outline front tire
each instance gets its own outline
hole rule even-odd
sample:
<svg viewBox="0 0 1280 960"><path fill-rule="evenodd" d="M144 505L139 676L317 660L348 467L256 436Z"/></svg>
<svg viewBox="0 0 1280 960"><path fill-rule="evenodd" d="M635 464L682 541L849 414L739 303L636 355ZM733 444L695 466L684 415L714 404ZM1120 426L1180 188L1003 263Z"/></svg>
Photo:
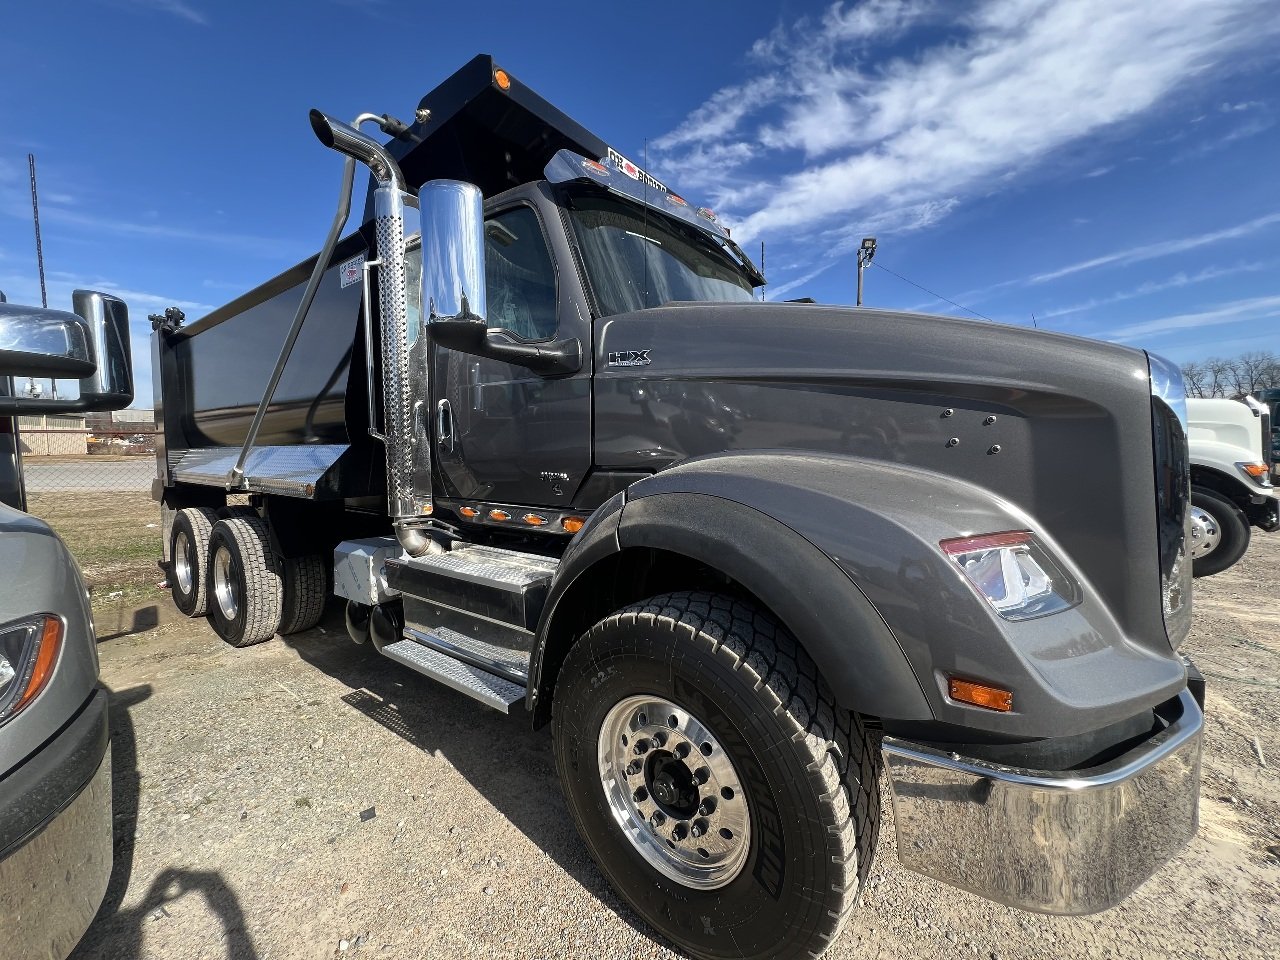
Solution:
<svg viewBox="0 0 1280 960"><path fill-rule="evenodd" d="M806 653L771 617L740 601L706 592L666 594L625 608L597 623L570 651L557 681L552 719L557 766L571 814L596 863L625 900L666 937L697 958L817 957L827 949L848 917L870 866L879 827L878 757L856 715L840 709Z"/></svg>
<svg viewBox="0 0 1280 960"><path fill-rule="evenodd" d="M1237 506L1221 494L1203 487L1193 486L1191 496L1192 521L1193 529L1190 545L1193 564L1193 576L1197 578L1217 574L1234 565L1246 553L1251 537L1251 529L1247 518Z"/></svg>
<svg viewBox="0 0 1280 960"><path fill-rule="evenodd" d="M256 516L235 516L218 522L211 533L208 570L209 619L216 632L228 643L236 647L245 647L270 639L280 627L283 609L283 587L280 567L272 550L266 521Z"/></svg>

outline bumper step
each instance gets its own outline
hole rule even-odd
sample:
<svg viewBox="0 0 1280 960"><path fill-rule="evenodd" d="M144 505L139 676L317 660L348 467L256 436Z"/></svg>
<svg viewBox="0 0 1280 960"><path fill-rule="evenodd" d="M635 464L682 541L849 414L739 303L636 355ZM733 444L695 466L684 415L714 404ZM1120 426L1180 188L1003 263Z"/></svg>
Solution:
<svg viewBox="0 0 1280 960"><path fill-rule="evenodd" d="M510 714L512 706L525 700L526 687L498 676L443 652L433 649L414 639L405 639L381 648L383 655L425 676L429 677L505 714Z"/></svg>

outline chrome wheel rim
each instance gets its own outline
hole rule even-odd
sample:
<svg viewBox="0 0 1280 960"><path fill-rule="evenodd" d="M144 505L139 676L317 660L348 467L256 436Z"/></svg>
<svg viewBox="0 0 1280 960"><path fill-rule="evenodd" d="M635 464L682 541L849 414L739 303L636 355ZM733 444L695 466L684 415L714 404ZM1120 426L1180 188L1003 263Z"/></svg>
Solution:
<svg viewBox="0 0 1280 960"><path fill-rule="evenodd" d="M174 568L177 581L182 594L191 594L193 585L192 556L192 545L190 539L185 531L179 531L174 541Z"/></svg>
<svg viewBox="0 0 1280 960"><path fill-rule="evenodd" d="M598 765L608 805L624 836L652 867L668 878L693 889L715 889L727 885L741 872L750 850L750 813L735 767L717 739L705 725L685 709L661 697L647 695L624 698L606 714L598 737Z"/></svg>
<svg viewBox="0 0 1280 960"><path fill-rule="evenodd" d="M240 590L238 581L232 569L230 552L225 546L219 545L213 557L212 569L214 592L221 613L227 621L234 621L238 614L240 603Z"/></svg>
<svg viewBox="0 0 1280 960"><path fill-rule="evenodd" d="M1191 523L1191 555L1193 560L1202 558L1209 555L1217 549L1221 541L1221 527L1211 514L1199 507L1192 505L1190 509Z"/></svg>

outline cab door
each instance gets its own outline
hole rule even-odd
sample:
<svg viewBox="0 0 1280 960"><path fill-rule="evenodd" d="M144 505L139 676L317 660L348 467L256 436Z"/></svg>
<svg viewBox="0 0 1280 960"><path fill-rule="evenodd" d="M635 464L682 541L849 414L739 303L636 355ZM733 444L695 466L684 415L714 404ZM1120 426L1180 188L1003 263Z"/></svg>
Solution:
<svg viewBox="0 0 1280 960"><path fill-rule="evenodd" d="M583 366L568 376L545 377L519 366L436 346L433 367L435 455L439 480L436 497L478 502L539 506L568 506L591 465L590 320L571 261L557 210L535 185L524 189L525 198L496 205L486 216L487 325L528 343L578 337L582 345Z"/></svg>

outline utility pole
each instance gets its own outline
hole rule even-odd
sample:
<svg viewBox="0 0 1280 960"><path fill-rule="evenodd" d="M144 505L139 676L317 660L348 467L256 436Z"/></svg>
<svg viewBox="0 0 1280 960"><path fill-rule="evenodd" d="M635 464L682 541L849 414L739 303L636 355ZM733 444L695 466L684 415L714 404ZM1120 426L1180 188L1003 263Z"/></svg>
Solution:
<svg viewBox="0 0 1280 960"><path fill-rule="evenodd" d="M871 263L876 251L877 242L875 237L868 237L863 239L857 253L857 290L856 305L860 307L863 303L863 279L866 266Z"/></svg>
<svg viewBox="0 0 1280 960"><path fill-rule="evenodd" d="M36 174L34 154L29 153L28 157L29 165L30 188L33 212L37 260L42 300L42 307L47 308L47 296L38 208Z"/></svg>

